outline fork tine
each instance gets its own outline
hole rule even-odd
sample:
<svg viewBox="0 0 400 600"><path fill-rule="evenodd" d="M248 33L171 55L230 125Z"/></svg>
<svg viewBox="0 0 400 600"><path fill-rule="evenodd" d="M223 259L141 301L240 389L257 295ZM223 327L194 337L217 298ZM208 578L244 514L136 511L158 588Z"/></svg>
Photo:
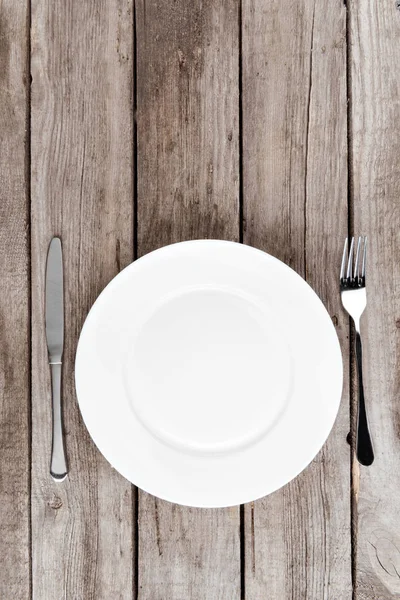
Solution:
<svg viewBox="0 0 400 600"><path fill-rule="evenodd" d="M352 237L351 242L348 260L347 273L347 279L352 279L353 277L353 265L354 245L354 237Z"/></svg>
<svg viewBox="0 0 400 600"><path fill-rule="evenodd" d="M342 281L344 278L346 263L347 256L348 242L348 238L345 239L345 240L343 253L341 266L340 275L340 280Z"/></svg>
<svg viewBox="0 0 400 600"><path fill-rule="evenodd" d="M359 264L360 252L361 242L363 238L360 236L359 235L357 246L356 258L355 262L354 277L357 281L358 280L360 276L359 273Z"/></svg>
<svg viewBox="0 0 400 600"><path fill-rule="evenodd" d="M367 236L364 236L364 243L363 256L362 267L361 276L364 280L365 277L366 263L366 259L367 241Z"/></svg>

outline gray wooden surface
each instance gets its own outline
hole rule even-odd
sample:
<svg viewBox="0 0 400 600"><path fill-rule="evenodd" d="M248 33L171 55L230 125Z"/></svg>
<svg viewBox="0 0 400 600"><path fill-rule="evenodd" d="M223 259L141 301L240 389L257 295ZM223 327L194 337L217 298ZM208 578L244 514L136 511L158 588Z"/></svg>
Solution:
<svg viewBox="0 0 400 600"><path fill-rule="evenodd" d="M84 426L76 403L73 368L77 339L86 314L98 294L117 272L133 260L133 96L133 6L129 1L55 3L50 0L32 2L31 27L31 234L32 284L32 478L31 497L32 519L32 586L34 599L62 600L111 599L131 600L135 595L135 492L130 484L117 474L95 448ZM49 240L55 233L62 237L65 278L65 315L66 331L63 361L63 392L67 451L70 473L66 481L59 485L49 478L51 400L47 352L44 336L44 280L46 255Z"/></svg>
<svg viewBox="0 0 400 600"><path fill-rule="evenodd" d="M371 427L374 434L376 460L372 469L356 469L354 475L355 506L358 524L356 574L357 598L387 600L400 597L400 355L400 69L393 68L400 54L400 11L394 14L392 2L375 3L358 0L350 8L350 31L351 151L352 161L350 202L354 229L369 234L368 300L369 304L363 323L365 339L366 387L369 403Z"/></svg>
<svg viewBox="0 0 400 600"><path fill-rule="evenodd" d="M27 131L29 122L29 70L27 61L28 45L28 6L23 2L16 4L11 0L0 3L0 564L0 598L29 598L30 594L30 326L29 306L30 284L29 229L29 136Z"/></svg>
<svg viewBox="0 0 400 600"><path fill-rule="evenodd" d="M348 320L342 309L337 287L338 264L347 230L347 135L346 104L346 10L341 2L320 3L309 0L293 5L289 12L286 3L245 0L243 4L243 193L244 213L244 242L259 247L283 260L302 275L321 297L334 321L344 354L348 356ZM311 465L295 480L277 492L245 508L245 598L351 599L350 454L346 439L349 427L348 361L345 365L345 384L340 412L328 441Z"/></svg>
<svg viewBox="0 0 400 600"><path fill-rule="evenodd" d="M165 244L193 238L217 238L239 240L239 6L237 0L190 2L178 0L173 3L150 0L139 0L136 5L137 67L137 246L138 257ZM139 600L201 600L205 598L240 600L240 507L223 510L192 509L176 506L139 491L138 564Z"/></svg>
<svg viewBox="0 0 400 600"><path fill-rule="evenodd" d="M0 1L0 598L47 600L262 600L383 600L400 597L400 426L398 365L400 318L400 68L400 13L392 0L335 0L329 3L250 0L180 0L20 1ZM311 465L293 482L271 496L248 505L224 510L198 510L171 505L137 490L111 469L90 440L77 408L73 378L74 355L81 325L94 300L110 279L133 259L169 242L200 237L231 239L259 247L280 258L304 276L322 298L336 326L343 352L345 380L341 410L327 443ZM343 240L348 232L369 235L368 308L363 321L365 386L377 460L371 468L358 467L345 440L356 395L349 322L340 305L336 279ZM53 234L63 237L66 295L66 339L63 386L69 479L55 485L48 476L50 445L50 393L43 320L44 271L47 246Z"/></svg>

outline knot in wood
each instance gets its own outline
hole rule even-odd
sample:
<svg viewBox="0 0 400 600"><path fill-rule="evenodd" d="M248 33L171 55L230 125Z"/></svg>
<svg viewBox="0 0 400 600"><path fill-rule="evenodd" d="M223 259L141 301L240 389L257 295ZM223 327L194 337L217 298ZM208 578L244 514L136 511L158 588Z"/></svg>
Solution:
<svg viewBox="0 0 400 600"><path fill-rule="evenodd" d="M48 503L49 507L55 509L55 510L60 509L63 503L61 499L62 498L60 498L54 494L53 495L51 499L50 499Z"/></svg>

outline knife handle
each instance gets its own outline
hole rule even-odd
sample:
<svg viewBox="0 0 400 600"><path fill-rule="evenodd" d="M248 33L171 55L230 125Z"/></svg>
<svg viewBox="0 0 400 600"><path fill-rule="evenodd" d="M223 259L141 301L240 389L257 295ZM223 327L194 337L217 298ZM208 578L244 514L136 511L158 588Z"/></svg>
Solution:
<svg viewBox="0 0 400 600"><path fill-rule="evenodd" d="M62 367L61 363L50 363L52 392L52 446L50 472L53 479L58 482L63 481L67 474L67 467L65 455L62 417L61 400L61 371Z"/></svg>

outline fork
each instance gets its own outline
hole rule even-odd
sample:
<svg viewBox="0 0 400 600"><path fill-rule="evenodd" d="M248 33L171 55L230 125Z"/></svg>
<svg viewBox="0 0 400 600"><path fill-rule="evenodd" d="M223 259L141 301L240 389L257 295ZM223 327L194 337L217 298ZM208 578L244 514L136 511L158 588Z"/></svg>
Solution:
<svg viewBox="0 0 400 600"><path fill-rule="evenodd" d="M354 267L353 271L354 253L354 236L351 240L350 249L348 253L348 237L345 241L340 273L340 292L343 306L353 320L356 333L356 350L358 381L358 400L357 423L356 454L359 463L365 466L371 465L375 459L369 430L364 395L362 365L362 346L360 330L360 318L366 306L366 260L367 238L360 236L358 240Z"/></svg>

